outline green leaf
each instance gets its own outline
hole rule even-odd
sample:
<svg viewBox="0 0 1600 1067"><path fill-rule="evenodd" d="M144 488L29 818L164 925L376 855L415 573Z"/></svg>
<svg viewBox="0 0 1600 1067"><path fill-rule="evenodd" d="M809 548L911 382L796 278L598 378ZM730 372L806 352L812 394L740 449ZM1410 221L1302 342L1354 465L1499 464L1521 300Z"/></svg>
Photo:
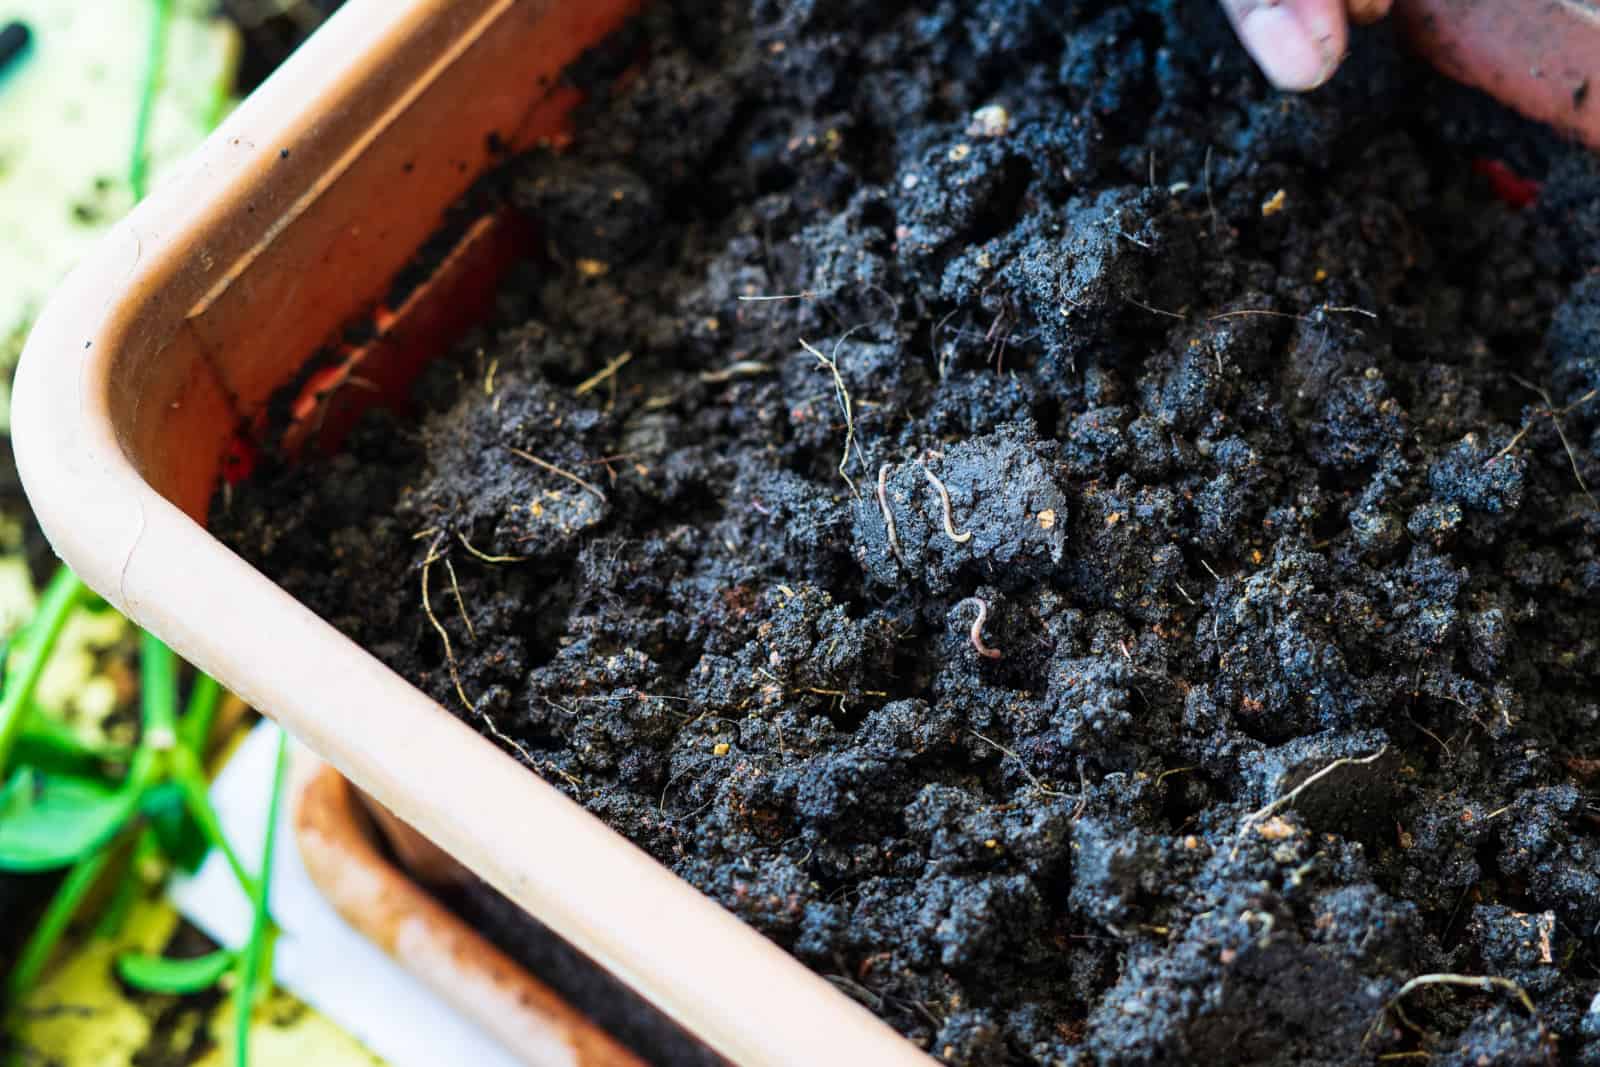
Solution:
<svg viewBox="0 0 1600 1067"><path fill-rule="evenodd" d="M127 786L111 787L89 779L44 775L30 768L20 769L0 792L0 870L21 873L49 870L73 864L108 841L132 817L137 805L138 791Z"/></svg>
<svg viewBox="0 0 1600 1067"><path fill-rule="evenodd" d="M151 862L158 862L159 848L152 830L146 825L139 832L130 855L124 857L116 874L109 897L94 923L94 938L116 941L124 929L128 915L144 887L144 873ZM114 841L102 854L116 846Z"/></svg>
<svg viewBox="0 0 1600 1067"><path fill-rule="evenodd" d="M236 955L232 950L220 949L202 956L182 959L140 954L130 954L119 957L116 962L117 973L123 982L145 992L183 996L206 990L216 984L235 962Z"/></svg>
<svg viewBox="0 0 1600 1067"><path fill-rule="evenodd" d="M248 894L253 894L255 882L226 836L209 796L209 783L195 753L180 744L169 753L170 761L169 770L172 780L182 787L189 811L201 831L209 842L223 853L240 884Z"/></svg>
<svg viewBox="0 0 1600 1067"><path fill-rule="evenodd" d="M59 568L42 595L35 616L18 637L14 663L8 645L6 664L8 668L0 696L0 775L10 766L13 746L22 727L35 688L68 616L81 600L85 588L67 567Z"/></svg>
<svg viewBox="0 0 1600 1067"><path fill-rule="evenodd" d="M68 726L44 712L32 708L16 741L15 756L18 764L57 774L93 777L100 771L103 763L130 759L133 750L126 746L85 742Z"/></svg>
<svg viewBox="0 0 1600 1067"><path fill-rule="evenodd" d="M186 710L179 726L179 742L200 757L204 756L212 725L221 703L221 685L208 675L197 671L189 696Z"/></svg>
<svg viewBox="0 0 1600 1067"><path fill-rule="evenodd" d="M252 887L247 881L252 898L253 914L250 936L244 947L242 973L234 994L235 1030L235 1067L248 1067L250 1060L250 1025L259 990L271 985L271 963L276 941L269 914L269 900L276 832L286 776L287 756L287 735L279 728L273 782L267 813L267 825L263 844L260 877Z"/></svg>
<svg viewBox="0 0 1600 1067"><path fill-rule="evenodd" d="M199 868L209 850L209 842L201 828L189 811L183 786L175 782L168 781L154 787L145 794L141 806L160 845L162 852L177 866L192 873Z"/></svg>

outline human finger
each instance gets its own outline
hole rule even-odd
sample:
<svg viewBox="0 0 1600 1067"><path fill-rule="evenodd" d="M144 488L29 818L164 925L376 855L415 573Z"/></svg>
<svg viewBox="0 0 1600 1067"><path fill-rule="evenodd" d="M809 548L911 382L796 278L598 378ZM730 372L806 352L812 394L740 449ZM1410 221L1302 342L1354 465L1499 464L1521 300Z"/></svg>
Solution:
<svg viewBox="0 0 1600 1067"><path fill-rule="evenodd" d="M1268 79L1280 89L1299 91L1313 89L1327 81L1342 58L1349 38L1345 0L1223 0L1223 5L1241 40ZM1377 0L1365 0L1369 5Z"/></svg>

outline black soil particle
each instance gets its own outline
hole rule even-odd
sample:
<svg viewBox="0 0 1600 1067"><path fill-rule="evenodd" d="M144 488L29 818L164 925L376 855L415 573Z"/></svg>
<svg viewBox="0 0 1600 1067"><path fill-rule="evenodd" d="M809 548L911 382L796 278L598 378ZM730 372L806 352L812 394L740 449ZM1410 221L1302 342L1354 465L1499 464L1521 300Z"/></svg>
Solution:
<svg viewBox="0 0 1600 1067"><path fill-rule="evenodd" d="M656 7L575 74L592 90L571 152L512 161L513 199L543 223L541 253L505 286L498 320L419 382L420 424L375 415L337 458L295 470L269 466L214 516L222 535L292 592L608 823L935 1056L962 1064L1600 1063L1600 507L1600 165L1415 65L1381 27L1361 33L1335 82L1309 97L1267 90L1212 3L927 0L920 4L709 0ZM1533 207L1501 203L1478 164L1487 157L1544 184Z"/></svg>

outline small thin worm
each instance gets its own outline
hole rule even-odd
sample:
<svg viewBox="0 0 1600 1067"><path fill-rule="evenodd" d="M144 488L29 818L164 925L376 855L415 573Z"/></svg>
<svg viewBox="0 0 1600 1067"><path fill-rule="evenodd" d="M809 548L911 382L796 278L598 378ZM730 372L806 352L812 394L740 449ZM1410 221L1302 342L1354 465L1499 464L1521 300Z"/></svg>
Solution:
<svg viewBox="0 0 1600 1067"><path fill-rule="evenodd" d="M889 547L892 555L899 557L899 549L895 523L887 496L887 479L890 468L889 464L880 465L877 484L877 495L886 525Z"/></svg>
<svg viewBox="0 0 1600 1067"><path fill-rule="evenodd" d="M951 502L947 489L941 480L923 463L919 462L920 467L928 480L938 493L941 499L944 529L947 536L956 543L965 543L971 539L972 533L968 531L957 533L954 527Z"/></svg>
<svg viewBox="0 0 1600 1067"><path fill-rule="evenodd" d="M991 659L1002 659L1002 651L985 645L981 634L989 613L989 604L981 598L972 595L955 604L955 611L971 604L978 609L969 634L971 643L979 655Z"/></svg>

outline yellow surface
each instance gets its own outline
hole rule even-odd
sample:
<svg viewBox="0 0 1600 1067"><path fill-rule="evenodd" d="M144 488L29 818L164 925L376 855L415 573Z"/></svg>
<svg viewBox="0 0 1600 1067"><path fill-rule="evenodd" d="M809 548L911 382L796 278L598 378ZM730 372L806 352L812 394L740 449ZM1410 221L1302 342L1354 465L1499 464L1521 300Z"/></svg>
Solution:
<svg viewBox="0 0 1600 1067"><path fill-rule="evenodd" d="M91 935L86 928L58 956L34 991L7 1016L7 1033L20 1051L2 1067L132 1067L134 1056L142 1052L141 1067L232 1067L234 1038L232 996L181 998L143 994L126 995L113 970L116 958L126 952L160 953L180 924L179 914L157 894L140 900L131 908L122 931L114 940ZM279 987L257 1007L252 1023L252 1067L381 1067L382 1061L332 1023ZM106 618L73 619L47 670L64 692L91 692L130 642L131 626L121 633L121 648L98 646L113 637ZM223 764L248 731L248 723L232 731L216 761ZM98 735L98 725L79 721L79 729ZM152 1044L153 1027L164 1018L159 1039ZM231 975L224 979L223 992L231 991Z"/></svg>
<svg viewBox="0 0 1600 1067"><path fill-rule="evenodd" d="M17 1063L58 1063L70 1067L122 1067L151 1042L153 1024L164 1017L166 1037L157 1047L177 1050L175 1057L156 1062L221 1067L231 1064L233 1038L231 996L211 1005L201 999L143 995L130 999L123 995L112 973L115 957L126 950L159 951L177 926L178 916L162 901L144 901L131 910L124 933L118 940L90 939L48 973L46 979L19 1008L12 1035L22 1050ZM280 989L257 1008L252 1027L252 1064L256 1067L366 1067L380 1062L346 1034ZM198 1058L184 1055L202 1026L209 1032L209 1041L199 1041Z"/></svg>

